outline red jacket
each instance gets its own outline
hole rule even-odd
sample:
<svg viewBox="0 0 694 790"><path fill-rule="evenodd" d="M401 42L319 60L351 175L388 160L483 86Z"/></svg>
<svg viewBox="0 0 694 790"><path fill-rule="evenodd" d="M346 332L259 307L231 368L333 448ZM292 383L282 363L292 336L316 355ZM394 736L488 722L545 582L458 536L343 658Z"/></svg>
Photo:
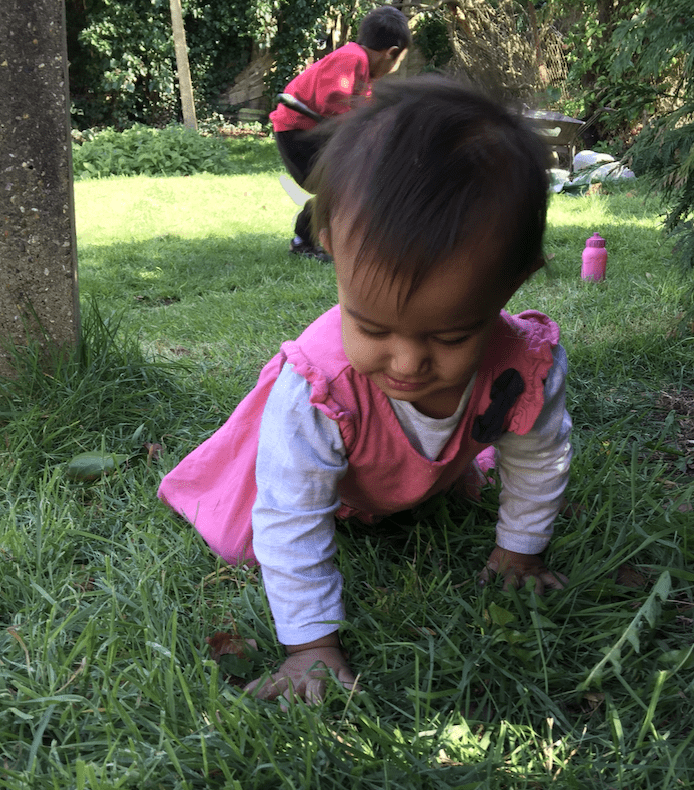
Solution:
<svg viewBox="0 0 694 790"><path fill-rule="evenodd" d="M369 95L370 91L369 63L367 54L363 47L355 43L349 43L322 58L292 80L287 86L285 91L301 101L313 110L326 117L338 115L351 109L355 97ZM269 116L275 132L313 128L317 122L280 104Z"/></svg>

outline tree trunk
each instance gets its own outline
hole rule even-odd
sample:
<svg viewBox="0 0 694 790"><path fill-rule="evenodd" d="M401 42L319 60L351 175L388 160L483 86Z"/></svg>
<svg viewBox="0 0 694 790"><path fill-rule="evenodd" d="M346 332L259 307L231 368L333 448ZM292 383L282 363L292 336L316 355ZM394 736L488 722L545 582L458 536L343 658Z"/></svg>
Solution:
<svg viewBox="0 0 694 790"><path fill-rule="evenodd" d="M185 127L197 130L197 125L193 94L182 13L180 0L170 0L170 4L179 86L184 124Z"/></svg>

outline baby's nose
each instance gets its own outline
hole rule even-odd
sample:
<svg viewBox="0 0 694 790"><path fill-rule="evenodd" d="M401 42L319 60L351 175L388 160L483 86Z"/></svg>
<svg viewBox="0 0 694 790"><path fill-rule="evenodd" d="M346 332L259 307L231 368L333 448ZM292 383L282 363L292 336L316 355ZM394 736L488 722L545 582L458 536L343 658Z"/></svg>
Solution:
<svg viewBox="0 0 694 790"><path fill-rule="evenodd" d="M393 356L393 368L396 373L406 376L414 376L419 374L426 369L428 355L425 347L421 344L414 342L401 342L398 345Z"/></svg>

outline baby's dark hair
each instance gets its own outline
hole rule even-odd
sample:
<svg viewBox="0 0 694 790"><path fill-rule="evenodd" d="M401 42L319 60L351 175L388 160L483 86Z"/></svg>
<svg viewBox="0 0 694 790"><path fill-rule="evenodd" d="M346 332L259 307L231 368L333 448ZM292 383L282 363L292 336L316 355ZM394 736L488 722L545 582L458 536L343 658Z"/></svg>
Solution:
<svg viewBox="0 0 694 790"><path fill-rule="evenodd" d="M379 81L370 102L336 120L311 177L310 191L315 192L314 231L331 228L331 222L337 215L363 238L355 265L375 263L389 268L391 281L404 276L410 296L437 266L464 250L474 259L476 250L492 250L510 283L531 272L541 258L548 200L547 149L543 141L523 117L454 80L430 75L411 79Z"/></svg>
<svg viewBox="0 0 694 790"><path fill-rule="evenodd" d="M391 6L382 6L369 12L363 19L359 28L356 43L376 51L380 51L396 47L401 50L409 48L412 42L411 35L405 15L399 10Z"/></svg>

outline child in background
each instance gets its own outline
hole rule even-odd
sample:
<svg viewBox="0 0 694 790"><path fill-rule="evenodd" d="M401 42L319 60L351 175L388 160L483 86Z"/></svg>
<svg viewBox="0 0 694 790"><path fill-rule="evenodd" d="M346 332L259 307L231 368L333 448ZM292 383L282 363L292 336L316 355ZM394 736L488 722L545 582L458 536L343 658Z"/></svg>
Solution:
<svg viewBox="0 0 694 790"><path fill-rule="evenodd" d="M527 278L541 266L548 190L545 146L522 118L454 82L434 77L379 83L370 103L339 120L312 174L317 195L314 221L322 244L334 257L339 304L318 318L294 341L285 342L225 425L165 476L158 495L192 522L213 549L230 563L259 562L279 639L289 656L271 679L255 681L247 687L265 698L296 694L312 701L323 695L327 666L347 688L356 682L340 648L338 626L344 618L341 575L334 564L336 519L356 516L367 523L414 506L461 483L474 490L494 461L502 481L495 546L480 576L481 585L498 572L506 585L521 585L532 576L537 590L562 587L567 578L546 568L540 555L549 541L569 474L571 422L565 408L566 358L555 322L533 310L511 317L502 308Z"/></svg>
<svg viewBox="0 0 694 790"><path fill-rule="evenodd" d="M368 13L360 25L356 43L349 43L320 59L290 82L284 90L327 119L352 109L355 99L370 94L371 83L397 68L402 55L411 44L411 37L406 17L397 9L391 6L382 6ZM319 149L321 140L311 132L317 122L280 104L270 115L279 152L293 179L303 188ZM294 237L290 245L290 252L329 261L325 251L314 243L311 233L312 200L309 200L296 219Z"/></svg>

